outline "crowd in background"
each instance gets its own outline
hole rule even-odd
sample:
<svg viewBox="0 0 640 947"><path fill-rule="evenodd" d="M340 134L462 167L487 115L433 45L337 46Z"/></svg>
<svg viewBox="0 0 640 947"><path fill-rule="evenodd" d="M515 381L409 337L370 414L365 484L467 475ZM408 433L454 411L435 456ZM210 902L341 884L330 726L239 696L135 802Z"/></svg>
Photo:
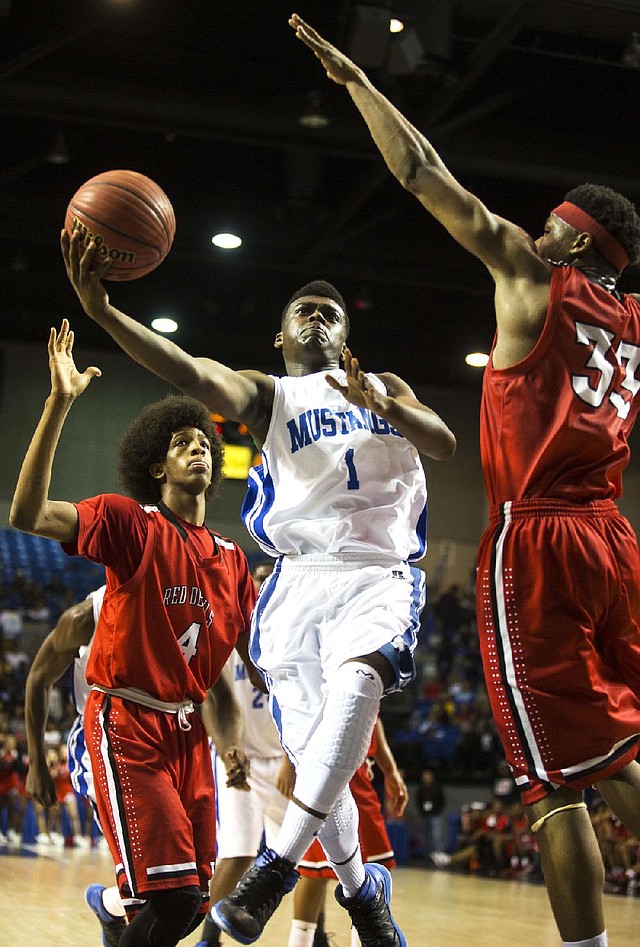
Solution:
<svg viewBox="0 0 640 947"><path fill-rule="evenodd" d="M416 654L417 679L404 693L390 696L382 705L382 715L390 745L411 791L411 802L401 826L389 816L390 830L400 863L422 864L429 869L476 873L497 878L543 881L535 837L529 830L515 784L504 760L496 734L483 681L474 612L473 574L465 587L457 584L433 591L424 613ZM25 822L31 817L30 838L37 844L95 845L98 839L90 814L74 795L68 778L66 738L75 713L71 696L71 673L66 673L52 690L47 735L48 756L57 787L58 808L49 812L31 804L24 786L28 767L24 714L25 683L34 652L64 610L101 582L100 576L89 571L81 580L75 573L68 585L60 573L40 583L18 569L10 576L0 574L0 846L25 838ZM607 891L630 894L640 891L640 841L629 834L595 792L587 799L605 865ZM470 798L458 805L456 801L462 792Z"/></svg>

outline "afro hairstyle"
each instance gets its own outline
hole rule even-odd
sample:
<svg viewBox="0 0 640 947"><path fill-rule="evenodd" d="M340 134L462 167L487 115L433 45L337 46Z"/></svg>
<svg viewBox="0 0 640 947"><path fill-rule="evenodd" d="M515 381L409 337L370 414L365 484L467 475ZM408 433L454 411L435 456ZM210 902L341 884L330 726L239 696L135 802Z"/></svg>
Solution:
<svg viewBox="0 0 640 947"><path fill-rule="evenodd" d="M141 503L158 503L161 499L160 483L149 472L153 464L165 461L173 432L182 427L193 427L202 431L209 440L212 459L212 473L211 482L205 493L206 500L216 495L222 475L223 453L222 441L207 409L198 401L187 396L170 394L158 401L147 405L130 424L120 440L118 448L118 474L125 489L132 498Z"/></svg>

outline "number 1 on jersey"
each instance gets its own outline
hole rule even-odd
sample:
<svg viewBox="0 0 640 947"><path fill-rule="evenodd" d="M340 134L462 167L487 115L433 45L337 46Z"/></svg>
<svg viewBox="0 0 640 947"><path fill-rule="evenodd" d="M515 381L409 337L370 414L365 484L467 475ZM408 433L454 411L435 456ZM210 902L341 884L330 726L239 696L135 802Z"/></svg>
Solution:
<svg viewBox="0 0 640 947"><path fill-rule="evenodd" d="M348 490L358 490L360 485L358 479L354 461L354 448L349 448L345 454L345 460L349 476L347 487Z"/></svg>

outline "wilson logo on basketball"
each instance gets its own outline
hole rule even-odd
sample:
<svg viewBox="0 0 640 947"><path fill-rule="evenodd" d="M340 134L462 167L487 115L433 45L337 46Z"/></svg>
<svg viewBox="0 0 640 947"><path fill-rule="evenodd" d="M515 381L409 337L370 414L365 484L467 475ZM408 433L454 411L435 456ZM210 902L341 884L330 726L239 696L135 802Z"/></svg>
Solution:
<svg viewBox="0 0 640 947"><path fill-rule="evenodd" d="M81 234L81 242L88 246L93 239L95 246L95 252L99 254L106 259L107 257L115 261L130 263L134 263L136 255L133 251L123 250L108 246L100 234L93 234L83 222L74 216L73 221L73 231L79 231Z"/></svg>

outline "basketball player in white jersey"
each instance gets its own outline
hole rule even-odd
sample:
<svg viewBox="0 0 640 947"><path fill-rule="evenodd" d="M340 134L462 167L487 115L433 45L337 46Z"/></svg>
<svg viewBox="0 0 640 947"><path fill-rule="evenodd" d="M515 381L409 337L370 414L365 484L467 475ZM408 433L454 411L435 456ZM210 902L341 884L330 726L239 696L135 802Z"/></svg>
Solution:
<svg viewBox="0 0 640 947"><path fill-rule="evenodd" d="M73 789L88 801L98 824L91 766L84 735L84 713L89 687L86 680L86 668L106 586L101 586L82 601L65 610L35 656L26 681L25 706L25 720L29 761L26 788L34 800L48 808L56 805L56 787L46 761L45 748L45 734L51 688L73 663L72 696L77 715L70 729L68 737L68 764ZM210 718L216 726L228 779L242 786L243 756L235 747L241 743L242 721L238 706L234 700L229 675L222 675L213 688L215 695ZM101 923L103 947L116 947L126 926L125 911L117 886L108 887L93 883L85 891L86 902Z"/></svg>
<svg viewBox="0 0 640 947"><path fill-rule="evenodd" d="M382 866L363 865L357 834L358 813L347 785L366 754L382 696L406 685L414 677L413 650L424 593L424 574L410 565L425 554L427 485L419 454L441 461L455 453L455 437L437 414L418 401L408 384L393 373L365 374L346 346L349 322L344 299L332 285L320 280L299 288L286 304L274 345L283 352L287 375L281 378L255 371L236 371L209 358L196 358L111 306L101 278L108 272L108 262L92 270L95 244L81 249L78 236L61 233L61 243L67 274L87 314L102 327L139 363L225 417L246 424L263 456L262 468L253 473L243 512L247 527L266 553L277 557L275 569L261 589L253 614L251 656L268 685L271 710L285 749L296 768L296 788L275 844L261 855L233 892L210 909L214 921L232 937L244 944L254 943L283 897L298 881L295 866L317 834L340 882L335 896L347 910L363 941L391 947L404 947L406 940L390 914L391 877Z"/></svg>

